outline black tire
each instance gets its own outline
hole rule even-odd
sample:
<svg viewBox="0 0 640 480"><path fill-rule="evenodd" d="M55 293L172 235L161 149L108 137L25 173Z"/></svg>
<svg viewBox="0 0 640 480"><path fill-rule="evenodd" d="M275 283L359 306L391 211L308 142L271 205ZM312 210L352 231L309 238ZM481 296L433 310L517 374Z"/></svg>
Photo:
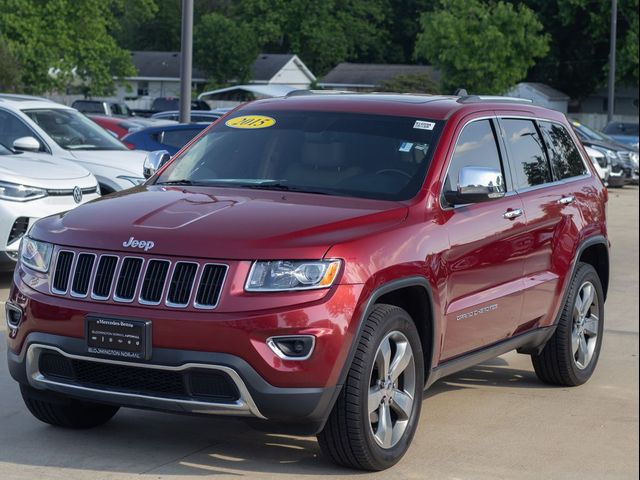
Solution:
<svg viewBox="0 0 640 480"><path fill-rule="evenodd" d="M373 310L367 319L344 385L324 428L317 436L322 452L338 464L350 468L374 471L386 469L398 462L407 451L416 430L420 414L424 384L424 361L421 341L415 325L408 313L399 307L379 303ZM395 445L385 449L376 442L368 408L369 389L373 374L376 354L380 345L393 332L400 332L408 342L413 352L413 362L415 374L415 392L410 413L404 431ZM397 383L405 382L404 376ZM390 405L390 411L397 407Z"/></svg>
<svg viewBox="0 0 640 480"><path fill-rule="evenodd" d="M592 265L584 263L579 263L569 288L569 293L560 315L556 330L539 355L532 355L531 357L535 372L540 380L547 384L566 386L578 386L589 380L596 367L602 343L604 319L604 296L600 278ZM574 307L581 287L586 282L590 282L595 288L595 294L597 298L597 316L599 320L594 350L590 360L584 369L579 367L572 348L572 330L574 326Z"/></svg>
<svg viewBox="0 0 640 480"><path fill-rule="evenodd" d="M23 401L32 415L42 422L55 426L72 429L88 429L102 425L109 421L118 411L119 407L83 401L66 397L48 392L36 390L22 384L20 388Z"/></svg>

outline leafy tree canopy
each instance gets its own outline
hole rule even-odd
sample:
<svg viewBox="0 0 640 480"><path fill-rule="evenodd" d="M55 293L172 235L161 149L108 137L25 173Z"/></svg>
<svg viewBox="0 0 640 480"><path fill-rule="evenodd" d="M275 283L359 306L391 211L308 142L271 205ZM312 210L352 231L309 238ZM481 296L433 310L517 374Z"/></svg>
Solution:
<svg viewBox="0 0 640 480"><path fill-rule="evenodd" d="M439 87L433 80L431 77L425 74L417 74L413 75L401 75L386 81L382 85L379 89L380 91L404 93L420 93L435 94L439 93Z"/></svg>
<svg viewBox="0 0 640 480"><path fill-rule="evenodd" d="M0 35L0 64L3 68L0 68L0 92L11 92L18 91L21 83L21 68L17 60L8 48L6 40Z"/></svg>
<svg viewBox="0 0 640 480"><path fill-rule="evenodd" d="M0 0L0 30L6 38L9 49L23 68L22 75L23 92L41 93L55 89L63 89L74 81L86 86L86 93L97 95L110 94L114 88L113 76L122 76L134 73L129 53L118 46L108 31L114 20L112 9L119 0L85 0L81 2L70 0Z"/></svg>
<svg viewBox="0 0 640 480"><path fill-rule="evenodd" d="M441 70L443 77L443 89L452 91L459 87L465 88L471 93L500 94L527 76L528 69L534 65L535 59L544 56L548 50L549 39L533 11L523 5L515 6L504 2L490 3L479 0L441 0L435 11L422 14L420 19L422 30L418 35L415 50L416 57L428 61Z"/></svg>

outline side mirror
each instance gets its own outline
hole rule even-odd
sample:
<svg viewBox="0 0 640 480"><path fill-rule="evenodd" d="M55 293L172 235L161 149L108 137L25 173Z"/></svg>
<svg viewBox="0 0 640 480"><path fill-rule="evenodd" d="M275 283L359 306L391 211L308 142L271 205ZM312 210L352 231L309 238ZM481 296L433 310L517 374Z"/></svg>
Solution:
<svg viewBox="0 0 640 480"><path fill-rule="evenodd" d="M26 151L37 152L41 150L41 145L39 141L35 138L31 136L21 137L16 139L13 143L13 149L17 151Z"/></svg>
<svg viewBox="0 0 640 480"><path fill-rule="evenodd" d="M455 205L484 202L505 196L505 187L502 173L498 170L481 167L468 166L461 169L459 175L457 190L445 192L445 200L451 205Z"/></svg>
<svg viewBox="0 0 640 480"><path fill-rule="evenodd" d="M148 153L145 159L143 167L143 175L145 179L147 179L154 175L159 168L160 168L170 160L170 154L165 150L161 150Z"/></svg>

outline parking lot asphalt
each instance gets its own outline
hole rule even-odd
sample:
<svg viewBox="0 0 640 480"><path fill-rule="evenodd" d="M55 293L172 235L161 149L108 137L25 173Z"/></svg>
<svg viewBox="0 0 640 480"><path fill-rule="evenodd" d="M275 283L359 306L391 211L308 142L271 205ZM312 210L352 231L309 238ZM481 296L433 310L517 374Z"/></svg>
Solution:
<svg viewBox="0 0 640 480"><path fill-rule="evenodd" d="M599 365L590 382L578 388L555 388L538 383L528 357L512 353L442 380L425 393L421 422L409 453L391 471L376 473L356 472L335 467L321 455L315 438L295 437L257 432L238 420L181 416L122 409L108 425L89 431L63 431L38 422L27 411L5 365L4 321L0 330L0 475L4 479L52 479L201 478L209 476L218 479L345 478L352 475L362 478L431 479L619 479L638 478L639 411L638 260L639 197L637 186L610 191L609 230L612 247L612 279L606 307L605 336ZM10 275L0 276L0 301L7 298Z"/></svg>

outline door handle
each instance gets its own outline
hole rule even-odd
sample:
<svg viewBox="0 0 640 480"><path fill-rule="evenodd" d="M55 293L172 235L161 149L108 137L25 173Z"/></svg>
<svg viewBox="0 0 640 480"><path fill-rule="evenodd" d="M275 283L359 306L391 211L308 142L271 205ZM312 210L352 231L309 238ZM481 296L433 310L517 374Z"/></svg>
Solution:
<svg viewBox="0 0 640 480"><path fill-rule="evenodd" d="M575 201L575 197L573 196L565 196L560 199L559 199L557 203L563 205L568 205L574 202Z"/></svg>
<svg viewBox="0 0 640 480"><path fill-rule="evenodd" d="M513 210L509 210L503 214L504 219L512 220L519 217L523 215L524 213L522 209L511 209Z"/></svg>

